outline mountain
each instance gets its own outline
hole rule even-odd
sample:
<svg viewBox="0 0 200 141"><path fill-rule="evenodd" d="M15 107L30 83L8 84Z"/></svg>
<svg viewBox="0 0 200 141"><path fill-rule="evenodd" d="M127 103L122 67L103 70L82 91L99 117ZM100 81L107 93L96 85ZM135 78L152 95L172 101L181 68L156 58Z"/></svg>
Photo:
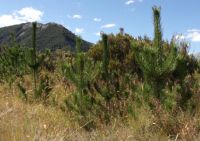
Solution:
<svg viewBox="0 0 200 141"><path fill-rule="evenodd" d="M76 35L74 34L63 26L55 23L50 23L44 24L38 23L37 26L37 34L36 32L37 38L37 49L41 51L46 49L47 48L51 50L54 50L59 49L65 47L71 51L74 51L75 47L75 43ZM7 44L9 44L11 41L12 40L11 35L14 35L16 41L21 45L27 47L31 47L32 45L32 23L25 23L17 25L16 25L0 28L0 45ZM85 51L93 44L84 40L83 39L83 44L82 46Z"/></svg>

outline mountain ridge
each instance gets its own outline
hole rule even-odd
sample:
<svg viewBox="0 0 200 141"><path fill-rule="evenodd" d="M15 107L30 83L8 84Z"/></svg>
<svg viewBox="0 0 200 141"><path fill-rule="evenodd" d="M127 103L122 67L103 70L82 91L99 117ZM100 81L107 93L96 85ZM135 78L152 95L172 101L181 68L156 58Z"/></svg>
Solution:
<svg viewBox="0 0 200 141"><path fill-rule="evenodd" d="M77 35L76 35L62 25L52 22L50 22L45 24L39 23L37 23L37 33L36 31L37 39L36 37L37 43L37 49L42 51L43 50L47 49L54 50L63 48L67 48L68 50L73 51L75 50L75 42ZM19 43L22 46L28 47L32 47L32 23L28 22L29 23L24 23L16 25L9 26L0 28L0 45L5 45L5 44L9 45L12 40L11 35L14 35L14 38L18 44ZM88 42L89 41L82 40L83 44L82 46L84 51L88 50L92 43Z"/></svg>

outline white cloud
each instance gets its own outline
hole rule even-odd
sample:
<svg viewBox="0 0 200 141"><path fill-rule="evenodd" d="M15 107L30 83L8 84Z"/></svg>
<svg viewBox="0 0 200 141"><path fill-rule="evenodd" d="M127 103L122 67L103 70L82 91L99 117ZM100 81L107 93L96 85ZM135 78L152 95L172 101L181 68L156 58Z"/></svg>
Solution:
<svg viewBox="0 0 200 141"><path fill-rule="evenodd" d="M75 19L80 19L78 20L82 19L82 16L77 14L75 15L74 15L70 18Z"/></svg>
<svg viewBox="0 0 200 141"><path fill-rule="evenodd" d="M83 18L82 16L78 14L73 14L75 15L70 16L72 15L68 15L67 14L68 18L73 19L78 19L79 20Z"/></svg>
<svg viewBox="0 0 200 141"><path fill-rule="evenodd" d="M93 20L96 22L101 22L103 20L100 18L94 18Z"/></svg>
<svg viewBox="0 0 200 141"><path fill-rule="evenodd" d="M194 42L200 42L200 30L196 30L192 29L193 30L188 30L188 32L186 36L186 38Z"/></svg>
<svg viewBox="0 0 200 141"><path fill-rule="evenodd" d="M194 42L200 42L200 29L191 29L187 30L188 31L184 34L180 34L175 36L176 39L179 40L188 40Z"/></svg>
<svg viewBox="0 0 200 141"><path fill-rule="evenodd" d="M116 26L116 24L108 24L101 26L101 28L111 28Z"/></svg>
<svg viewBox="0 0 200 141"><path fill-rule="evenodd" d="M200 29L188 29L187 32L200 32Z"/></svg>
<svg viewBox="0 0 200 141"><path fill-rule="evenodd" d="M143 2L143 0L129 0L125 2L126 5L130 5L136 2Z"/></svg>
<svg viewBox="0 0 200 141"><path fill-rule="evenodd" d="M135 3L135 0L129 0L124 3L127 5L129 5Z"/></svg>
<svg viewBox="0 0 200 141"><path fill-rule="evenodd" d="M76 34L80 34L84 33L85 29L84 31L84 28L76 28L75 31Z"/></svg>
<svg viewBox="0 0 200 141"><path fill-rule="evenodd" d="M99 32L95 33L96 36L100 36L101 34L101 32Z"/></svg>
<svg viewBox="0 0 200 141"><path fill-rule="evenodd" d="M9 14L0 15L0 27L8 26L22 23L31 22L37 21L41 21L42 15L43 17L43 12L39 10L35 9L31 7L26 7Z"/></svg>
<svg viewBox="0 0 200 141"><path fill-rule="evenodd" d="M40 21L41 20L41 16L43 16L43 12L40 11L31 7L24 7L26 8L22 8L22 9L18 11L18 14L22 17L18 17L21 18L22 20L33 21L38 21L36 20Z"/></svg>

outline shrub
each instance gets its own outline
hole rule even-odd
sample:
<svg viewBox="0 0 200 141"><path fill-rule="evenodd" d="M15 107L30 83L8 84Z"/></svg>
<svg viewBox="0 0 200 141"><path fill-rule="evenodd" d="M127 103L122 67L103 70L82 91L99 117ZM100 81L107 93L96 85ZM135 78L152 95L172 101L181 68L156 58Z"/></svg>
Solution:
<svg viewBox="0 0 200 141"><path fill-rule="evenodd" d="M89 130L91 127L93 122L92 115L94 116L91 109L92 109L96 99L95 99L93 94L91 93L90 92L90 86L98 74L99 68L99 64L95 64L91 59L86 57L84 53L82 53L81 48L82 43L80 38L76 38L76 47L75 60L71 63L73 64L67 64L63 65L63 69L65 77L71 81L76 87L76 89L65 101L66 106L70 109L77 114L79 123L83 125L89 121L92 120L91 122L86 125L85 124L85 128Z"/></svg>
<svg viewBox="0 0 200 141"><path fill-rule="evenodd" d="M161 27L160 20L160 9L156 7L153 8L154 20L154 41L153 46L148 47L150 46L138 47L133 41L133 47L135 51L135 52L139 52L136 55L136 61L138 62L139 66L143 73L144 78L146 87L150 88L149 89L149 93L157 98L161 100L161 92L164 87L166 83L167 79L174 70L176 66L177 58L177 50L175 44L172 42L168 51L166 52L165 53L165 48L163 46Z"/></svg>

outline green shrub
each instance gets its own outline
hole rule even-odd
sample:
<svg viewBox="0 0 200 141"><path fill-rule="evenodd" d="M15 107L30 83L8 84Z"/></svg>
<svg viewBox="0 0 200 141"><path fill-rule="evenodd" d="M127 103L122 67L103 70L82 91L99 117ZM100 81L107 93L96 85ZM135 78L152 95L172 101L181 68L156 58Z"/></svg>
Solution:
<svg viewBox="0 0 200 141"><path fill-rule="evenodd" d="M139 47L133 42L132 44L135 51L135 52L139 52L136 55L136 61L138 62L139 66L143 73L144 78L146 87L150 88L149 89L149 93L157 98L161 100L162 99L161 94L162 90L164 87L166 83L167 79L174 70L176 68L177 56L177 50L175 44L172 42L170 45L170 47L166 53L164 46L163 48L163 45L161 28L160 19L160 9L156 7L153 8L154 20L154 34L155 34L153 46L149 46Z"/></svg>
<svg viewBox="0 0 200 141"><path fill-rule="evenodd" d="M49 96L51 89L52 89L50 85L52 84L51 80L50 80L48 75L42 76L41 72L40 71L42 67L43 64L44 66L45 59L49 58L50 54L48 51L42 54L41 52L40 55L37 51L36 46L36 31L37 23L35 22L33 23L32 24L33 28L32 41L32 48L27 50L25 54L24 53L24 58L26 58L26 64L29 68L32 73L33 77L33 94L35 99L39 99L43 101L45 103ZM21 94L23 97L23 99L28 100L28 97L26 93L26 88L22 85L23 83L21 80L18 84L19 89Z"/></svg>
<svg viewBox="0 0 200 141"><path fill-rule="evenodd" d="M82 43L80 38L76 38L76 47L75 60L71 63L73 64L65 64L62 69L64 72L64 76L72 82L76 87L76 89L65 101L66 106L70 109L76 114L81 125L83 125L89 121L92 121L86 125L85 124L85 128L89 130L92 126L93 121L92 116L96 115L92 112L92 110L96 100L94 97L93 93L90 93L90 86L96 77L98 75L99 71L100 64L95 64L91 59L86 57L84 53L81 51L81 47Z"/></svg>

